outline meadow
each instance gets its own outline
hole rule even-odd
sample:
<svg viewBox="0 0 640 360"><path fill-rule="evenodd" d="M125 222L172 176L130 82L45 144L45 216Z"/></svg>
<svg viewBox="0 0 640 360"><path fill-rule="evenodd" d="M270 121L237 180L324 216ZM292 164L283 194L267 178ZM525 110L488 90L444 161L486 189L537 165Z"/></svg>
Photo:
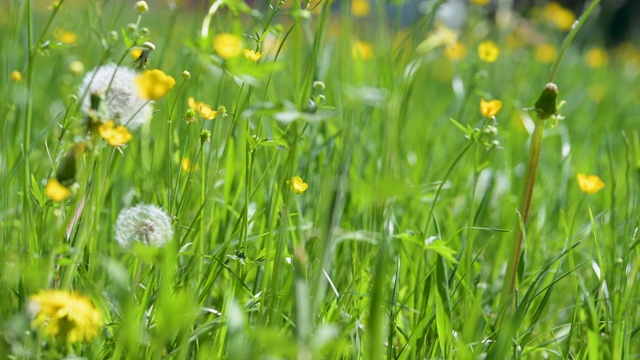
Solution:
<svg viewBox="0 0 640 360"><path fill-rule="evenodd" d="M193 1L5 0L0 5L0 259L0 357L8 359L378 359L630 359L640 357L639 215L640 154L639 43L628 42L611 47L597 26L598 0L576 13L554 2L541 1L522 14L503 1L429 1L408 21L399 1Z"/></svg>

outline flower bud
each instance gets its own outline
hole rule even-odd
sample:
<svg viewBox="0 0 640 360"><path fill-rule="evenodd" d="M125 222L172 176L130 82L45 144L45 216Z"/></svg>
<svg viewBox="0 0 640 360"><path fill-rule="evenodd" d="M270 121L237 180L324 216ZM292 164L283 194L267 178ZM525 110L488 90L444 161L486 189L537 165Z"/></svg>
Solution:
<svg viewBox="0 0 640 360"><path fill-rule="evenodd" d="M185 79L190 79L191 76L189 71L185 70L182 73L182 77Z"/></svg>
<svg viewBox="0 0 640 360"><path fill-rule="evenodd" d="M558 92L558 88L556 84L552 83L548 83L545 87L535 104L535 109L540 119L544 120L556 114L556 100Z"/></svg>
<svg viewBox="0 0 640 360"><path fill-rule="evenodd" d="M149 9L148 5L146 1L138 1L136 4L136 10L140 13L144 13L148 11Z"/></svg>

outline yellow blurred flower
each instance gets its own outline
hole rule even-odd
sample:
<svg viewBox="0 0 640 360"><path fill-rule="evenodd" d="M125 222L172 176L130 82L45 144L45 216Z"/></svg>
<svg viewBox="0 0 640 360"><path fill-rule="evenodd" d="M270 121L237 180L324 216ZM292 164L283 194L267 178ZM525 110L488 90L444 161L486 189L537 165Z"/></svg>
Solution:
<svg viewBox="0 0 640 360"><path fill-rule="evenodd" d="M573 25L576 20L575 14L569 9L564 7L556 2L550 2L545 5L542 11L544 17L547 21L551 23L560 30L567 31L571 29Z"/></svg>
<svg viewBox="0 0 640 360"><path fill-rule="evenodd" d="M111 145L115 147L121 146L127 143L132 139L132 135L125 126L121 125L117 127L113 121L110 120L105 123L99 126L98 130L101 136Z"/></svg>
<svg viewBox="0 0 640 360"><path fill-rule="evenodd" d="M77 343L91 340L97 336L104 323L102 313L96 309L90 299L82 295L61 290L42 290L36 294L29 297L28 310L35 316L31 326L38 328L43 331L46 336L55 337L68 343Z"/></svg>
<svg viewBox="0 0 640 360"><path fill-rule="evenodd" d="M586 175L580 172L577 176L578 184L581 190L582 191L588 194L594 194L601 190L605 185L603 181L596 175Z"/></svg>
<svg viewBox="0 0 640 360"><path fill-rule="evenodd" d="M481 6L487 5L490 1L491 0L471 0L471 3Z"/></svg>
<svg viewBox="0 0 640 360"><path fill-rule="evenodd" d="M450 46L446 46L445 49L444 53L445 55L449 60L456 61L463 59L466 55L467 50L465 45L461 42L460 41L456 41L455 43Z"/></svg>
<svg viewBox="0 0 640 360"><path fill-rule="evenodd" d="M558 52L555 46L547 43L543 43L536 47L536 56L537 60L541 62L546 64L553 63L557 56Z"/></svg>
<svg viewBox="0 0 640 360"><path fill-rule="evenodd" d="M263 54L254 50L245 49L244 52L244 56L248 59L254 62L256 62L260 59L262 58Z"/></svg>
<svg viewBox="0 0 640 360"><path fill-rule="evenodd" d="M200 168L199 164L192 164L192 162L187 158L183 158L181 162L181 166L184 172L195 172L199 170Z"/></svg>
<svg viewBox="0 0 640 360"><path fill-rule="evenodd" d="M496 62L499 56L500 51L496 43L490 40L482 42L478 46L478 55L481 60L485 62L491 63Z"/></svg>
<svg viewBox="0 0 640 360"><path fill-rule="evenodd" d="M357 59L368 60L372 58L373 54L373 48L371 44L367 42L363 41L355 41L352 46L352 58Z"/></svg>
<svg viewBox="0 0 640 360"><path fill-rule="evenodd" d="M143 49L132 49L130 52L130 56L135 60L139 59L142 54Z"/></svg>
<svg viewBox="0 0 640 360"><path fill-rule="evenodd" d="M164 97L171 88L175 85L175 81L173 77L167 75L160 70L144 70L135 80L140 96L145 99L150 100L156 100Z"/></svg>
<svg viewBox="0 0 640 360"><path fill-rule="evenodd" d="M10 76L11 80L17 83L18 82L22 81L23 77L21 72L17 71L12 71L10 74Z"/></svg>
<svg viewBox="0 0 640 360"><path fill-rule="evenodd" d="M188 97L188 106L192 109L196 111L206 120L211 120L215 119L218 114L218 112L212 109L212 107L204 102L197 101L192 97Z"/></svg>
<svg viewBox="0 0 640 360"><path fill-rule="evenodd" d="M76 61L71 62L69 66L69 68L70 72L74 75L80 75L84 73L85 69L83 62L79 60L74 60Z"/></svg>
<svg viewBox="0 0 640 360"><path fill-rule="evenodd" d="M77 41L77 36L74 32L63 30L65 29L58 29L54 30L53 35L59 42L66 44L75 44Z"/></svg>
<svg viewBox="0 0 640 360"><path fill-rule="evenodd" d="M66 187L61 184L57 179L51 177L47 182L45 189L45 195L56 202L60 202L66 199L70 194L70 190Z"/></svg>
<svg viewBox="0 0 640 360"><path fill-rule="evenodd" d="M352 3L351 11L353 16L358 17L365 17L369 15L371 11L371 6L368 0L353 0Z"/></svg>
<svg viewBox="0 0 640 360"><path fill-rule="evenodd" d="M600 48L591 48L585 55L585 60L587 65L592 68L599 68L608 65L609 61L609 57L607 53L604 49Z"/></svg>
<svg viewBox="0 0 640 360"><path fill-rule="evenodd" d="M500 100L496 100L486 101L483 99L481 99L480 104L480 110L482 115L487 118L491 118L498 114L502 107L502 103Z"/></svg>
<svg viewBox="0 0 640 360"><path fill-rule="evenodd" d="M295 194L299 194L305 192L308 188L308 184L303 181L300 177L296 176L286 182L289 187L293 190Z"/></svg>
<svg viewBox="0 0 640 360"><path fill-rule="evenodd" d="M222 58L226 60L237 57L242 54L244 47L242 41L238 36L231 34L226 33L222 33L217 35L213 40L213 47L215 52Z"/></svg>

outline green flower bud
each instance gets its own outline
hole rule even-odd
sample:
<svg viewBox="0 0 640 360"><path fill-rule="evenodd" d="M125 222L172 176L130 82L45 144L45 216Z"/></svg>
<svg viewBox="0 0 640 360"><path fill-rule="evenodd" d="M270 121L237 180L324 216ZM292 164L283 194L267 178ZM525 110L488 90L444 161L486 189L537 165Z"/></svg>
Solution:
<svg viewBox="0 0 640 360"><path fill-rule="evenodd" d="M558 92L558 88L556 84L552 83L548 83L545 87L535 104L535 109L540 119L545 120L552 116L556 114L556 100Z"/></svg>

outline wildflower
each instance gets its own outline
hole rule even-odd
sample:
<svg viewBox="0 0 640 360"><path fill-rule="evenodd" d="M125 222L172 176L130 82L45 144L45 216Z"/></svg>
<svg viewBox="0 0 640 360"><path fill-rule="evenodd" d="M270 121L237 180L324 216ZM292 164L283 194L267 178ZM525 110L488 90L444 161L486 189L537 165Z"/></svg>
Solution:
<svg viewBox="0 0 640 360"><path fill-rule="evenodd" d="M102 137L112 146L117 147L124 145L132 139L132 135L127 129L126 127L121 125L116 127L113 121L110 120L105 123L99 126L99 132Z"/></svg>
<svg viewBox="0 0 640 360"><path fill-rule="evenodd" d="M573 25L576 20L575 14L571 10L564 7L556 2L548 2L543 9L543 15L545 19L559 29L563 31L567 31L571 29Z"/></svg>
<svg viewBox="0 0 640 360"><path fill-rule="evenodd" d="M192 164L192 162L187 158L183 158L181 162L181 166L184 172L195 172L199 170L200 168L199 164Z"/></svg>
<svg viewBox="0 0 640 360"><path fill-rule="evenodd" d="M482 115L487 118L493 118L500 111L502 107L502 103L500 100L496 100L486 101L483 99L481 99L480 106L480 110Z"/></svg>
<svg viewBox="0 0 640 360"><path fill-rule="evenodd" d="M208 142L210 143L210 140L212 135L210 131L208 130L202 130L200 136L200 140L201 144L205 144L203 143Z"/></svg>
<svg viewBox="0 0 640 360"><path fill-rule="evenodd" d="M196 111L206 120L213 120L217 116L218 112L213 110L211 106L203 102L197 101L192 97L188 97L188 106L192 109Z"/></svg>
<svg viewBox="0 0 640 360"><path fill-rule="evenodd" d="M483 6L489 4L490 0L471 0L471 4L472 3L476 5Z"/></svg>
<svg viewBox="0 0 640 360"><path fill-rule="evenodd" d="M21 72L17 71L12 71L10 74L10 76L11 80L17 83L18 82L22 81L23 77Z"/></svg>
<svg viewBox="0 0 640 360"><path fill-rule="evenodd" d="M79 89L79 98L83 98L81 108L87 114L92 113L91 100L92 94L102 98L102 102L104 106L101 117L105 119L111 119L115 122L126 126L131 132L151 118L152 112L152 105L140 96L135 84L137 73L128 67L119 67L114 64L106 64L86 74Z"/></svg>
<svg viewBox="0 0 640 360"><path fill-rule="evenodd" d="M140 96L145 99L152 100L157 100L165 96L167 93L175 84L174 78L166 74L160 70L144 70L135 80Z"/></svg>
<svg viewBox="0 0 640 360"><path fill-rule="evenodd" d="M457 41L450 46L446 46L444 52L444 53L448 60L457 61L462 59L465 57L467 50L465 46L462 42Z"/></svg>
<svg viewBox="0 0 640 360"><path fill-rule="evenodd" d="M244 46L243 46L242 41L238 36L231 34L225 33L221 33L216 36L213 40L213 46L214 50L219 56L225 60L231 59L236 57L242 54Z"/></svg>
<svg viewBox="0 0 640 360"><path fill-rule="evenodd" d="M604 49L600 48L591 48L585 55L585 60L587 65L592 68L599 68L607 65L609 61L609 58L607 53Z"/></svg>
<svg viewBox="0 0 640 360"><path fill-rule="evenodd" d="M578 173L577 176L578 184L581 190L582 191L588 194L594 194L601 190L605 185L603 181L596 175L586 175L582 173Z"/></svg>
<svg viewBox="0 0 640 360"><path fill-rule="evenodd" d="M134 207L125 209L120 212L116 220L115 233L115 239L121 246L126 247L130 246L134 242L140 242L148 246L161 247L165 245L173 236L172 220L162 209L154 205L149 205L141 204Z"/></svg>
<svg viewBox="0 0 640 360"><path fill-rule="evenodd" d="M367 0L353 0L352 5L351 11L353 16L358 17L365 17L369 15L371 11L371 7L369 1Z"/></svg>
<svg viewBox="0 0 640 360"><path fill-rule="evenodd" d="M103 327L104 323L102 314L87 297L79 294L61 290L42 290L29 298L28 310L33 313L34 319L31 326L41 329L46 336L51 336L69 343L77 343L91 340L97 336L99 331Z"/></svg>
<svg viewBox="0 0 640 360"><path fill-rule="evenodd" d="M70 190L59 182L56 178L50 178L47 182L45 189L45 195L54 201L60 202L68 198L70 194Z"/></svg>
<svg viewBox="0 0 640 360"><path fill-rule="evenodd" d="M132 49L130 52L130 56L135 60L139 59L142 54L142 49Z"/></svg>
<svg viewBox="0 0 640 360"><path fill-rule="evenodd" d="M148 11L149 9L148 5L146 1L139 1L135 4L136 10L139 13L144 13Z"/></svg>
<svg viewBox="0 0 640 360"><path fill-rule="evenodd" d="M557 56L557 51L556 47L552 45L547 43L543 43L536 47L536 57L538 61L548 64L554 62Z"/></svg>
<svg viewBox="0 0 640 360"><path fill-rule="evenodd" d="M77 41L77 36L74 32L63 30L65 29L58 29L54 30L53 35L60 43L67 44L75 44Z"/></svg>
<svg viewBox="0 0 640 360"><path fill-rule="evenodd" d="M308 184L303 181L300 177L296 176L286 182L288 186L292 189L295 194L300 194L304 192L308 189Z"/></svg>
<svg viewBox="0 0 640 360"><path fill-rule="evenodd" d="M481 60L485 62L492 63L498 59L500 51L498 47L495 42L488 40L490 41L485 41L479 44L478 49L478 55Z"/></svg>
<svg viewBox="0 0 640 360"><path fill-rule="evenodd" d="M356 59L368 60L372 58L373 54L373 49L370 43L362 41L356 41L352 46L352 57Z"/></svg>
<svg viewBox="0 0 640 360"><path fill-rule="evenodd" d="M76 61L71 62L69 66L69 71L74 75L80 75L85 72L85 67L82 61L78 60L74 60Z"/></svg>
<svg viewBox="0 0 640 360"><path fill-rule="evenodd" d="M262 59L263 54L254 50L244 49L244 56L248 59L254 62L257 62L261 57Z"/></svg>

